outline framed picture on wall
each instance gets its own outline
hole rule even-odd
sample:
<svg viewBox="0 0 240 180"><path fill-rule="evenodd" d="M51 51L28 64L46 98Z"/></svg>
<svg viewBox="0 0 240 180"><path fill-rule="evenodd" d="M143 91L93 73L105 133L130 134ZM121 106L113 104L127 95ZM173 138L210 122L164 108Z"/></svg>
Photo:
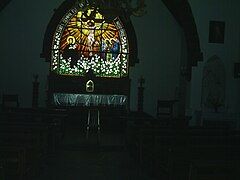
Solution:
<svg viewBox="0 0 240 180"><path fill-rule="evenodd" d="M224 39L225 27L225 22L223 21L210 21L209 24L209 43L224 43Z"/></svg>

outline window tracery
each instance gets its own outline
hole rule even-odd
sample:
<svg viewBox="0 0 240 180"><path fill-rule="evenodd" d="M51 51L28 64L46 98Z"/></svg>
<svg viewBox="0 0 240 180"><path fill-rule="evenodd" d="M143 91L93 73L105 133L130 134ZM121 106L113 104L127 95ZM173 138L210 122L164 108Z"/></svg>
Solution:
<svg viewBox="0 0 240 180"><path fill-rule="evenodd" d="M56 74L63 75L84 76L90 70L98 77L114 77L119 78L128 76L129 52L128 37L119 17L115 17L111 22L106 20L104 16L99 12L97 8L89 8L84 10L78 6L75 6L67 12L58 25L55 32L52 45L51 64L51 71Z"/></svg>

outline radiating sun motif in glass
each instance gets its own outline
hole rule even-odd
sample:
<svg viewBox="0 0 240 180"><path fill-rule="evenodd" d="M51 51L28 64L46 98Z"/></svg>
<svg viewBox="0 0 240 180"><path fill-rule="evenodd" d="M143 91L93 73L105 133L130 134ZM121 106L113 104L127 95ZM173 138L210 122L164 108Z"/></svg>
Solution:
<svg viewBox="0 0 240 180"><path fill-rule="evenodd" d="M129 49L128 40L125 29L124 29L119 17L115 17L112 22L106 21L104 17L96 8L92 8L82 11L75 7L70 10L61 20L55 31L52 47L52 54L51 71L57 74L62 75L83 76L91 70L97 77L114 77L119 78L128 76Z"/></svg>

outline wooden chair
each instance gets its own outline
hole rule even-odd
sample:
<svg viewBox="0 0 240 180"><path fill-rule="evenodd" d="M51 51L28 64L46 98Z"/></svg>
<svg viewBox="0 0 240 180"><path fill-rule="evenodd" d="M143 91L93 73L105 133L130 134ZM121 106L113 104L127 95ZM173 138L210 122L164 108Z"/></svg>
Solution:
<svg viewBox="0 0 240 180"><path fill-rule="evenodd" d="M175 100L158 100L157 103L157 119L166 120L171 120L173 117L174 113L173 109L174 111L174 106L175 102L178 102Z"/></svg>
<svg viewBox="0 0 240 180"><path fill-rule="evenodd" d="M9 107L9 108L13 107L17 107L17 108L19 107L19 103L18 94L3 94L2 97L2 104L3 108L5 108Z"/></svg>

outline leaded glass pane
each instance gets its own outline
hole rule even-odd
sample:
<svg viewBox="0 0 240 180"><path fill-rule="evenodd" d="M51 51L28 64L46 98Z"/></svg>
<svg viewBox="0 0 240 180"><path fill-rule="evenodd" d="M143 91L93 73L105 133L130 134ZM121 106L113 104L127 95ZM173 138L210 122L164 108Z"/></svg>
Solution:
<svg viewBox="0 0 240 180"><path fill-rule="evenodd" d="M52 46L52 54L51 71L60 75L65 75L84 76L90 69L98 77L124 77L128 76L129 48L127 35L119 18L117 17L111 22L107 22L102 14L99 13L97 9L90 8L84 11L78 10L77 8L73 8L63 17L56 29Z"/></svg>

